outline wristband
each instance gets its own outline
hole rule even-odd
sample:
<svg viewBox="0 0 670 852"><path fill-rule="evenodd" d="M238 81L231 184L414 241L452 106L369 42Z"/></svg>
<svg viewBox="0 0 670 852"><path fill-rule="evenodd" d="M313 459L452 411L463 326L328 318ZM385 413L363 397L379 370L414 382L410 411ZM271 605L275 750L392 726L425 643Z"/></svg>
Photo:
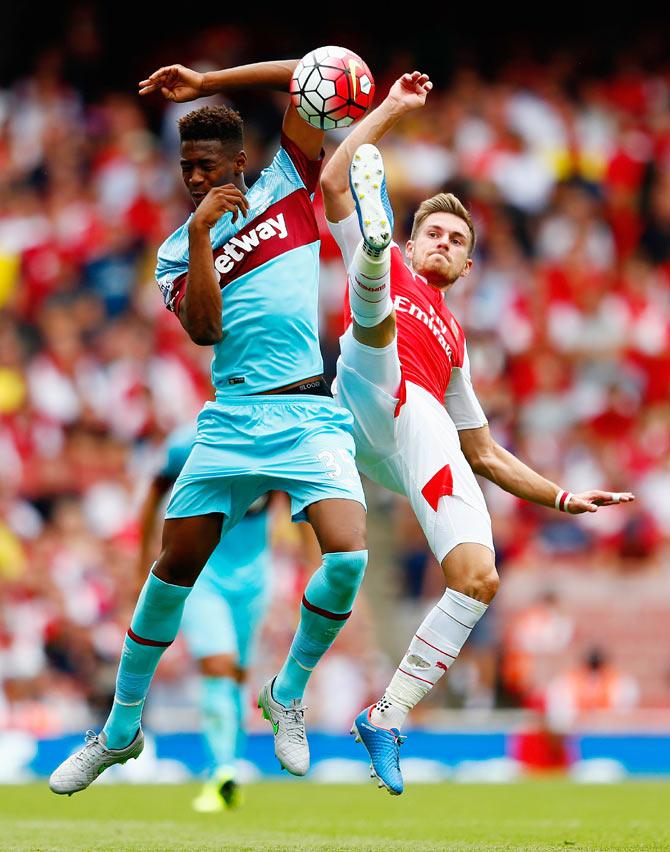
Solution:
<svg viewBox="0 0 670 852"><path fill-rule="evenodd" d="M556 496L555 503L555 508L560 511L564 512L568 512L568 505L573 495L572 493L564 490L559 490Z"/></svg>

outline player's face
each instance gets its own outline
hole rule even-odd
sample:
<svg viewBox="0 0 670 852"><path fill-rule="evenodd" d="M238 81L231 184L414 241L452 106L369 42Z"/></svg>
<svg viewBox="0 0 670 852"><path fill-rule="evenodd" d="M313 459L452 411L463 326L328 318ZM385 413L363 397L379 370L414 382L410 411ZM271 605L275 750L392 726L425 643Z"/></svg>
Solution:
<svg viewBox="0 0 670 852"><path fill-rule="evenodd" d="M239 165L240 154L231 157L220 140L206 140L204 141L186 141L181 144L181 152L180 163L183 180L197 208L211 188L237 182L236 178L241 172Z"/></svg>
<svg viewBox="0 0 670 852"><path fill-rule="evenodd" d="M426 278L431 285L443 289L449 287L459 278L468 274L473 262L468 256L471 235L467 223L456 215L445 212L435 212L426 217L413 240L408 241L406 248L407 256L414 271Z"/></svg>

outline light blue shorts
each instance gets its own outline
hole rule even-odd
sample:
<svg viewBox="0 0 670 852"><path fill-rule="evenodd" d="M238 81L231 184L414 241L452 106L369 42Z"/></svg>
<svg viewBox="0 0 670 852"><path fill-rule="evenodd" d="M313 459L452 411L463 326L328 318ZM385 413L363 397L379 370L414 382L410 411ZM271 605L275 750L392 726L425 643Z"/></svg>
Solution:
<svg viewBox="0 0 670 852"><path fill-rule="evenodd" d="M293 520L304 520L304 509L313 503L328 498L352 499L366 506L358 472L354 463L355 449L352 434L352 415L329 397L301 395L265 395L207 402L198 418L196 442L174 486L166 514L167 518L186 517L221 512L224 516L223 533L234 527L255 499L271 490L285 491L290 495Z"/></svg>
<svg viewBox="0 0 670 852"><path fill-rule="evenodd" d="M190 654L196 659L225 654L233 655L240 667L246 669L253 663L257 635L271 598L269 585L251 593L243 590L236 593L224 591L203 572L186 601L181 627Z"/></svg>

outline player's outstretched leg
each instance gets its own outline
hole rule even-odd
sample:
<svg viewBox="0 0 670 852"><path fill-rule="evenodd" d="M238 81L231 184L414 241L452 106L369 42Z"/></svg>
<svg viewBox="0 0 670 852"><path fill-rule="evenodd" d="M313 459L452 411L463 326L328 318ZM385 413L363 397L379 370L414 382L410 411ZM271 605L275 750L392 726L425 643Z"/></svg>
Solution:
<svg viewBox="0 0 670 852"><path fill-rule="evenodd" d="M461 544L443 559L442 566L448 581L457 577L461 586L468 594L449 588L421 624L382 698L357 716L351 731L369 752L373 773L390 793L399 794L404 790L399 763L399 747L402 741L399 732L410 710L426 696L455 660L474 627L484 614L497 589L498 581L491 550L479 544Z"/></svg>
<svg viewBox="0 0 670 852"><path fill-rule="evenodd" d="M356 251L349 270L349 296L352 313L356 323L366 328L377 326L392 313L393 307L390 295L390 246L393 229L393 214L387 194L383 161L380 153L375 146L365 143L356 150L350 168L350 188L357 212L363 240Z"/></svg>
<svg viewBox="0 0 670 852"><path fill-rule="evenodd" d="M85 746L65 761L52 773L49 784L52 791L61 794L70 794L83 790L109 766L138 757L143 748L144 740L140 726L142 710L150 683L160 658L177 634L185 601L191 588L163 582L155 574L150 573L140 595L130 627L125 638L117 677L113 708L103 730L99 735L88 733Z"/></svg>
<svg viewBox="0 0 670 852"><path fill-rule="evenodd" d="M306 587L302 602L300 622L284 665L276 678L266 683L259 695L258 706L262 709L264 718L271 722L275 739L275 753L283 768L296 775L304 775L309 767L309 749L305 733L303 695L308 680L317 663L332 644L349 617L367 562L367 550L339 553L325 553L321 567L314 573Z"/></svg>

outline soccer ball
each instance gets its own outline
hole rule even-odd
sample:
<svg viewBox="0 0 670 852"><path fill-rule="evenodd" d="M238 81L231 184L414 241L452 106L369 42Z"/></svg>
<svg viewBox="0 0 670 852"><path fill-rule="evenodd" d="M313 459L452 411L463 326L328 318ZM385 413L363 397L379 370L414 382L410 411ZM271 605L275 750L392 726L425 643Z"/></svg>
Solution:
<svg viewBox="0 0 670 852"><path fill-rule="evenodd" d="M300 61L294 71L290 85L291 97L299 115L310 124L324 130L345 127L357 121L365 114L373 100L375 88L374 80L365 62L356 54L344 48L333 46L324 46L311 51Z"/></svg>

